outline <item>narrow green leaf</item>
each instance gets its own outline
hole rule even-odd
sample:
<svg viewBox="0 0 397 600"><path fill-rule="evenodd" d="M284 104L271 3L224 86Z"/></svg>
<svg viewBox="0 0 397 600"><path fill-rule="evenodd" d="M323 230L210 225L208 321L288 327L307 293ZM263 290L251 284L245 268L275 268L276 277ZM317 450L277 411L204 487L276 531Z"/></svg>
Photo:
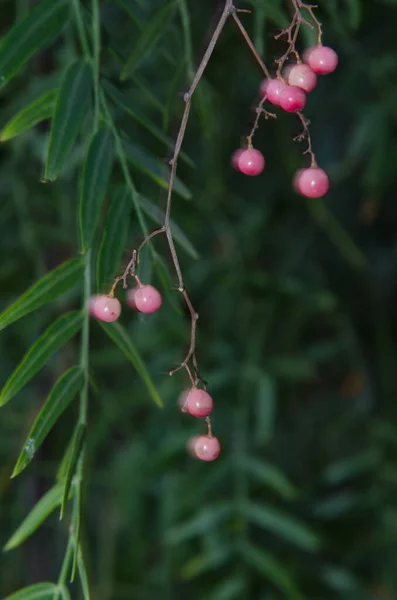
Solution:
<svg viewBox="0 0 397 600"><path fill-rule="evenodd" d="M326 483L330 485L340 485L350 478L358 477L364 473L376 470L380 465L382 461L382 458L377 448L371 448L364 451L337 462L330 464L325 471L323 478Z"/></svg>
<svg viewBox="0 0 397 600"><path fill-rule="evenodd" d="M296 497L297 493L296 489L279 469L267 462L251 457L241 457L241 466L257 480L265 485L285 499L290 500Z"/></svg>
<svg viewBox="0 0 397 600"><path fill-rule="evenodd" d="M5 598L4 600L42 600L53 599L55 593L57 592L58 588L54 583L44 582L29 586L18 591Z"/></svg>
<svg viewBox="0 0 397 600"><path fill-rule="evenodd" d="M100 129L94 136L91 142L83 169L83 173L80 196L79 215L80 235L80 242L82 253L91 246L97 225L99 220L101 205L105 196L112 164L113 154L113 138L111 130L106 126Z"/></svg>
<svg viewBox="0 0 397 600"><path fill-rule="evenodd" d="M255 440L258 446L269 443L273 435L275 424L277 404L277 392L275 379L265 372L259 372L257 379L257 396L255 406Z"/></svg>
<svg viewBox="0 0 397 600"><path fill-rule="evenodd" d="M22 360L7 381L0 394L0 406L4 405L22 389L26 384L47 362L49 358L75 335L80 329L82 324L83 316L80 311L73 311L58 318L39 338L31 347L25 355Z"/></svg>
<svg viewBox="0 0 397 600"><path fill-rule="evenodd" d="M6 551L10 550L18 546L35 532L36 530L55 509L61 503L63 491L63 485L57 484L43 495L27 516L8 541L4 549Z"/></svg>
<svg viewBox="0 0 397 600"><path fill-rule="evenodd" d="M209 594L206 592L206 600L240 600L245 597L246 597L245 590L246 589L245 584L243 577L239 574L227 577L223 582L219 583L211 590Z"/></svg>
<svg viewBox="0 0 397 600"><path fill-rule="evenodd" d="M36 309L53 300L72 287L81 279L83 271L83 263L81 259L70 259L45 275L45 276L32 286L12 304L0 314L0 331L12 323L20 319Z"/></svg>
<svg viewBox="0 0 397 600"><path fill-rule="evenodd" d="M107 81L103 81L101 85L106 94L121 108L127 112L128 114L168 148L173 145L172 139L166 135L164 131L143 114L139 108L133 105L134 99L133 97L129 97L126 93L119 90L112 84ZM181 151L179 156L181 160L194 169L195 163L188 157L184 151Z"/></svg>
<svg viewBox="0 0 397 600"><path fill-rule="evenodd" d="M57 89L53 89L43 94L33 102L21 110L13 117L9 120L0 133L0 141L4 142L17 136L32 128L33 126L42 121L51 117L53 113L57 91Z"/></svg>
<svg viewBox="0 0 397 600"><path fill-rule="evenodd" d="M117 322L108 324L100 322L100 324L107 334L112 340L121 350L124 354L131 362L145 384L152 398L159 408L163 408L163 403L142 359L131 340L127 331Z"/></svg>
<svg viewBox="0 0 397 600"><path fill-rule="evenodd" d="M247 503L244 508L244 514L250 521L265 529L270 531L288 541L305 550L312 551L316 550L320 544L318 536L308 527L293 517L267 504L261 504Z"/></svg>
<svg viewBox="0 0 397 600"><path fill-rule="evenodd" d="M79 543L78 547L77 558L77 567L82 588L84 600L90 600L90 595L88 579L86 568L85 566L83 554L81 549L81 545Z"/></svg>
<svg viewBox="0 0 397 600"><path fill-rule="evenodd" d="M160 37L164 34L176 7L175 2L168 2L157 11L150 20L145 23L142 32L134 44L121 73L120 79L124 80L131 76L134 71L138 66L144 57L152 53Z"/></svg>
<svg viewBox="0 0 397 600"><path fill-rule="evenodd" d="M130 162L144 173L151 177L159 186L165 189L168 189L170 172L169 168L160 160L138 146L130 142L123 142L123 146L127 157ZM191 199L192 195L190 191L181 181L178 177L175 177L174 190L182 197L187 200Z"/></svg>
<svg viewBox="0 0 397 600"><path fill-rule="evenodd" d="M78 424L73 438L66 473L66 477L63 496L61 505L60 518L62 520L65 509L70 493L70 489L73 477L75 473L77 464L84 446L86 431L86 426L83 424Z"/></svg>
<svg viewBox="0 0 397 600"><path fill-rule="evenodd" d="M52 181L57 178L67 158L73 144L78 134L83 120L89 108L91 83L92 79L90 66L87 62L80 60L72 64L67 70L64 76L57 96L54 114L52 121L45 168L44 179Z"/></svg>
<svg viewBox="0 0 397 600"><path fill-rule="evenodd" d="M208 507L203 509L191 519L181 524L175 526L168 530L165 535L165 540L166 544L174 545L178 545L186 541L205 534L212 531L216 528L230 516L233 510L233 505L225 503L219 506Z"/></svg>
<svg viewBox="0 0 397 600"><path fill-rule="evenodd" d="M60 599L63 600L71 600L70 592L69 592L68 588L64 585L63 585L58 588L59 592Z"/></svg>
<svg viewBox="0 0 397 600"><path fill-rule="evenodd" d="M24 19L12 27L2 40L0 44L0 87L9 81L19 70L24 64L31 57L60 32L63 26L67 22L69 9L67 0L48 0L39 3Z"/></svg>
<svg viewBox="0 0 397 600"><path fill-rule="evenodd" d="M286 599L291 600L303 600L303 596L299 590L296 583L285 566L272 555L247 543L243 543L240 548L241 554L247 563L258 571L261 576L266 578L270 581L280 590L285 594Z"/></svg>
<svg viewBox="0 0 397 600"><path fill-rule="evenodd" d="M199 257L195 248L177 224L171 220L170 223L172 233L174 238L187 253L194 259L198 259ZM139 202L144 212L157 223L161 225L164 223L165 215L164 211L162 210L145 197L139 196Z"/></svg>
<svg viewBox="0 0 397 600"><path fill-rule="evenodd" d="M104 283L108 282L115 277L120 266L126 243L129 225L130 201L130 191L126 188L119 188L113 195L106 214L106 222L97 256L96 269L98 291L101 290Z"/></svg>
<svg viewBox="0 0 397 600"><path fill-rule="evenodd" d="M66 371L57 381L53 387L44 405L36 418L28 435L11 477L17 476L29 463L33 458L35 453L57 420L80 390L83 384L84 378L83 373L80 367L76 366Z"/></svg>

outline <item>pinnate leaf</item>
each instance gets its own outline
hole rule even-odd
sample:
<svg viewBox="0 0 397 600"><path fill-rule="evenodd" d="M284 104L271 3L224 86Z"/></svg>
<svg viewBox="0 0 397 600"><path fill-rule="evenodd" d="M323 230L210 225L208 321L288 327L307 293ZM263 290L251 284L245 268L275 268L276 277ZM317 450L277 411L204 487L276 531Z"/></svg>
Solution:
<svg viewBox="0 0 397 600"><path fill-rule="evenodd" d="M57 585L53 583L47 582L38 583L19 590L7 597L3 600L53 600L54 596L58 589Z"/></svg>
<svg viewBox="0 0 397 600"><path fill-rule="evenodd" d="M100 322L100 324L107 334L131 362L146 386L152 398L158 407L163 408L163 403L142 359L131 340L127 331L118 323L104 323Z"/></svg>
<svg viewBox="0 0 397 600"><path fill-rule="evenodd" d="M72 287L81 279L84 266L81 259L71 259L48 273L35 284L31 287L12 304L0 314L0 331L12 323L20 319L36 309L53 300Z"/></svg>
<svg viewBox="0 0 397 600"><path fill-rule="evenodd" d="M64 491L62 501L60 515L61 520L63 517L67 501L69 497L70 489L73 477L75 473L78 461L83 450L86 432L86 426L83 424L78 424L74 435L72 441L70 448L68 448L68 462L66 470Z"/></svg>
<svg viewBox="0 0 397 600"><path fill-rule="evenodd" d="M18 546L35 532L45 520L55 509L61 503L63 491L63 485L57 484L43 495L27 516L8 541L4 549L6 551L10 550Z"/></svg>
<svg viewBox="0 0 397 600"><path fill-rule="evenodd" d="M248 543L245 543L240 546L240 551L247 564L256 569L262 577L266 577L270 581L284 594L286 599L291 600L303 600L303 596L299 590L296 583L290 574L287 568L278 560L270 554Z"/></svg>
<svg viewBox="0 0 397 600"><path fill-rule="evenodd" d="M95 232L99 219L101 205L105 196L112 164L113 152L113 138L111 130L105 125L93 136L83 169L83 174L81 187L79 211L80 237L81 248L83 252L91 246Z"/></svg>
<svg viewBox="0 0 397 600"><path fill-rule="evenodd" d="M50 118L53 114L57 89L53 89L46 92L30 104L21 110L5 125L0 134L0 141L4 142L21 134L28 130L38 123L46 119Z"/></svg>
<svg viewBox="0 0 397 600"><path fill-rule="evenodd" d="M253 523L273 533L294 544L304 550L313 551L319 547L319 538L310 528L293 517L267 504L261 504L247 503L244 509L245 516Z"/></svg>
<svg viewBox="0 0 397 600"><path fill-rule="evenodd" d="M58 318L39 338L31 347L25 355L20 363L9 378L3 388L0 395L0 406L5 404L14 397L47 362L49 358L75 335L80 329L82 324L83 316L80 311L73 311Z"/></svg>
<svg viewBox="0 0 397 600"><path fill-rule="evenodd" d="M81 125L89 107L92 76L89 64L83 60L78 60L68 68L64 76L57 96L54 114L52 121L49 141L48 145L44 179L52 181L57 178L67 158L73 144L80 130Z"/></svg>
<svg viewBox="0 0 397 600"><path fill-rule="evenodd" d="M106 214L106 226L104 229L97 257L96 269L98 290L101 290L103 284L109 281L115 277L120 266L121 261L127 238L129 224L130 202L130 191L126 188L119 188L112 196L111 201Z"/></svg>
<svg viewBox="0 0 397 600"><path fill-rule="evenodd" d="M80 390L83 384L84 378L83 373L80 367L75 366L66 371L57 381L53 387L44 405L38 415L28 435L13 472L12 477L17 476L29 463L33 458L35 453L59 417L64 411Z"/></svg>
<svg viewBox="0 0 397 600"><path fill-rule="evenodd" d="M69 12L69 2L66 0L47 0L38 3L36 7L21 21L12 27L2 40L0 44L0 87L9 81L19 70L25 63L30 58L61 31L62 28L67 21Z"/></svg>
<svg viewBox="0 0 397 600"><path fill-rule="evenodd" d="M128 56L120 76L121 80L124 80L131 76L134 71L139 65L143 58L153 52L154 48L158 41L161 35L164 35L165 29L171 18L176 7L175 1L171 1L162 6L144 26L140 35L133 45L132 50Z"/></svg>

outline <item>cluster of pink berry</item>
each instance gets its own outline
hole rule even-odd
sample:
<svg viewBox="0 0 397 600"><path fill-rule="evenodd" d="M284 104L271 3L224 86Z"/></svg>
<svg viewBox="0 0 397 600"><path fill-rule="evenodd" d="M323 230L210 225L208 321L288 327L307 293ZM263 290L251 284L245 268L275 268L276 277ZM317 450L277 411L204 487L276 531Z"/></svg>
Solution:
<svg viewBox="0 0 397 600"><path fill-rule="evenodd" d="M306 104L306 94L315 88L317 81L317 75L329 74L336 69L338 62L338 57L333 49L320 45L306 50L303 55L303 63L290 65L285 68L282 76L272 79L265 79L260 86L260 94L262 98L288 112L300 112ZM329 188L329 180L327 175L323 170L312 164L310 168L298 170L293 179L293 186L296 192L303 196L310 198L319 198L326 194ZM232 157L232 166L238 171L246 175L253 176L259 175L264 169L265 161L261 152L250 145L245 149L241 148L235 151Z"/></svg>
<svg viewBox="0 0 397 600"><path fill-rule="evenodd" d="M205 390L194 387L181 393L179 400L179 404L181 411L197 418L204 418L209 416L213 409L213 399ZM210 431L208 435L195 436L190 439L187 446L188 450L193 457L208 462L214 461L220 455L220 442Z"/></svg>
<svg viewBox="0 0 397 600"><path fill-rule="evenodd" d="M139 312L147 314L154 313L162 306L162 296L154 286L140 284L127 292L127 303L130 308ZM208 417L213 408L213 401L210 395L204 390L195 387L182 393L179 400L179 405L182 412L187 413L195 417L202 418ZM116 321L120 317L121 311L121 302L111 294L101 294L92 296L89 301L88 307L90 315L97 319L108 323ZM201 460L208 462L215 460L220 452L220 444L218 439L213 436L209 427L209 435L195 436L189 440L187 447L191 455Z"/></svg>
<svg viewBox="0 0 397 600"><path fill-rule="evenodd" d="M139 312L147 314L156 312L161 306L162 302L162 298L160 293L154 286L141 284L127 291L127 303L130 308ZM111 295L100 294L92 296L89 301L89 312L91 316L101 321L108 322L113 322L117 320L121 313L121 304L118 299Z"/></svg>

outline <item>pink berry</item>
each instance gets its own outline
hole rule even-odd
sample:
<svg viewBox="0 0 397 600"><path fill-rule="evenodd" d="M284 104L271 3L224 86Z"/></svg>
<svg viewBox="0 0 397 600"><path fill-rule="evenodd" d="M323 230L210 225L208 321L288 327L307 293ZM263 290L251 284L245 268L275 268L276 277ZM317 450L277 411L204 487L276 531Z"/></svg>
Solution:
<svg viewBox="0 0 397 600"><path fill-rule="evenodd" d="M296 192L303 196L310 198L318 198L324 196L327 192L329 188L329 179L326 173L322 169L315 167L297 170L293 180L293 185Z"/></svg>
<svg viewBox="0 0 397 600"><path fill-rule="evenodd" d="M335 51L331 48L324 46L318 46L316 47L308 48L303 55L304 62L308 64L314 73L319 74L328 74L334 71L338 64L338 57Z"/></svg>
<svg viewBox="0 0 397 600"><path fill-rule="evenodd" d="M196 458L203 461L210 462L216 460L220 453L220 445L219 441L216 437L210 436L194 436L188 443L188 449L191 454Z"/></svg>
<svg viewBox="0 0 397 600"><path fill-rule="evenodd" d="M127 294L127 302L129 307L142 313L149 314L157 311L162 306L162 298L160 293L154 286L148 285L141 286L130 289Z"/></svg>
<svg viewBox="0 0 397 600"><path fill-rule="evenodd" d="M280 101L280 107L287 112L297 112L301 111L304 107L306 103L306 94L300 87L287 85L281 92L279 97Z"/></svg>
<svg viewBox="0 0 397 600"><path fill-rule="evenodd" d="M88 306L89 314L93 317L99 320L106 322L111 322L116 321L119 317L121 313L121 305L118 299L116 298L105 295L94 295L89 299Z"/></svg>
<svg viewBox="0 0 397 600"><path fill-rule="evenodd" d="M291 66L287 67L284 74L285 79L287 80L289 85L298 87L302 89L306 92L311 92L316 85L317 81L317 76L312 70L309 65L303 64L298 64Z"/></svg>
<svg viewBox="0 0 397 600"><path fill-rule="evenodd" d="M239 163L239 159L244 150L244 149L239 148L241 149L237 149L233 154L231 160L231 164L234 169L239 172L240 172Z"/></svg>
<svg viewBox="0 0 397 600"><path fill-rule="evenodd" d="M260 151L253 148L249 148L242 151L238 158L238 168L244 175L254 176L258 175L263 171L265 163L264 158Z"/></svg>
<svg viewBox="0 0 397 600"><path fill-rule="evenodd" d="M204 390L196 388L192 388L191 390L187 390L182 393L179 399L179 403L181 410L195 417L202 418L206 417L213 411L213 398Z"/></svg>
<svg viewBox="0 0 397 600"><path fill-rule="evenodd" d="M260 95L263 97L267 96L267 100L271 103L278 106L281 104L279 98L281 91L287 86L281 80L277 79L265 79L262 83L260 87Z"/></svg>

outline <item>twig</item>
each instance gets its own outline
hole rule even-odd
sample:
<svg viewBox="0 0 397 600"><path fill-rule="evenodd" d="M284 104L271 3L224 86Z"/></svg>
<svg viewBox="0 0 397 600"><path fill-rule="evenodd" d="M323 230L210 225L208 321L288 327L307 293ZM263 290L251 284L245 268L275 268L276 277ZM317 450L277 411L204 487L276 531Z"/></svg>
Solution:
<svg viewBox="0 0 397 600"><path fill-rule="evenodd" d="M310 133L309 128L310 121L306 119L302 112L298 112L297 115L300 120L302 124L303 128L302 132L295 137L293 141L302 141L306 139L308 144L307 149L302 154L309 154L311 161L311 167L316 169L317 165L315 155L312 149L312 145Z"/></svg>

